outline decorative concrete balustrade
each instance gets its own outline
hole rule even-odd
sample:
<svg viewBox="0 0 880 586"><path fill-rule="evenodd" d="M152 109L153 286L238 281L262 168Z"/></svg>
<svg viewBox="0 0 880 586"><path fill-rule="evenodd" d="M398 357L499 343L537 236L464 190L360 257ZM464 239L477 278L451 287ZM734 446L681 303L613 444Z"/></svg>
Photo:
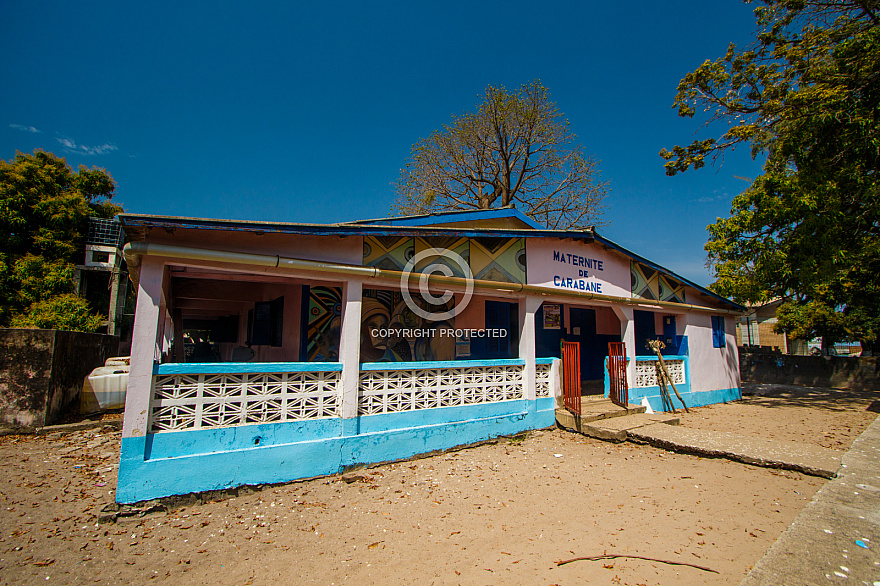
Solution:
<svg viewBox="0 0 880 586"><path fill-rule="evenodd" d="M341 417L341 363L216 363L182 364L160 364L154 368L153 389L150 410L150 432L157 433ZM359 377L358 415L369 415L438 408L474 405L523 399L525 361L520 359L506 360L437 362L384 363L362 364ZM552 359L538 359L536 366L536 398L552 397L551 385Z"/></svg>
<svg viewBox="0 0 880 586"><path fill-rule="evenodd" d="M382 363L362 364L359 382L359 400L358 411L360 415L367 415L443 407L463 406L523 399L523 380L524 360L490 360L485 361L426 362L420 363Z"/></svg>
<svg viewBox="0 0 880 586"><path fill-rule="evenodd" d="M150 416L150 431L156 433L266 423L277 423L340 416L341 400L341 363L214 363L210 364L167 364L155 366Z"/></svg>
<svg viewBox="0 0 880 586"><path fill-rule="evenodd" d="M635 373L635 382L633 386L635 388L655 387L659 385L657 374L657 370L659 365L659 359L651 357L637 357ZM664 357L664 362L673 383L677 385L683 385L688 382L686 372L685 357Z"/></svg>

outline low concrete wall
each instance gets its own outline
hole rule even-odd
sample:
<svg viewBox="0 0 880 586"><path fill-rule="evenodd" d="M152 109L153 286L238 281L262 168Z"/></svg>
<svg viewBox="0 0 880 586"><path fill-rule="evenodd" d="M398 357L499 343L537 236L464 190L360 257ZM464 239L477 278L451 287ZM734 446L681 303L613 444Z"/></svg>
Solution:
<svg viewBox="0 0 880 586"><path fill-rule="evenodd" d="M860 390L880 390L880 362L877 357L800 356L769 353L752 353L740 350L740 364L742 380L749 382L787 384Z"/></svg>
<svg viewBox="0 0 880 586"><path fill-rule="evenodd" d="M41 427L55 422L75 403L82 388L84 377L93 369L104 364L106 359L116 354L119 342L118 338L114 336L57 330L25 329L0 329L0 422L27 428Z"/></svg>

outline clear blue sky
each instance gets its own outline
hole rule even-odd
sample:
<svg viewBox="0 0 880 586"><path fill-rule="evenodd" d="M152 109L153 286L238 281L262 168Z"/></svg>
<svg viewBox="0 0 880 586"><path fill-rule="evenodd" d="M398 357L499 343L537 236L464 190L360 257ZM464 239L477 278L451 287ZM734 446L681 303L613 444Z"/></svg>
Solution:
<svg viewBox="0 0 880 586"><path fill-rule="evenodd" d="M321 223L387 216L394 197L393 185L413 143L477 104L486 85L501 83L512 89L533 78L541 79L611 186L603 235L703 285L711 280L705 265L706 226L729 211L731 200L760 169L745 151L728 156L722 166L666 178L658 150L692 141L700 123L678 118L671 106L679 79L704 61L722 56L729 41L746 44L754 32L753 7L734 0L603 2L418 2L76 2L7 0L0 9L0 80L0 159L41 148L66 157L70 164L105 167L118 183L116 200L132 213Z"/></svg>

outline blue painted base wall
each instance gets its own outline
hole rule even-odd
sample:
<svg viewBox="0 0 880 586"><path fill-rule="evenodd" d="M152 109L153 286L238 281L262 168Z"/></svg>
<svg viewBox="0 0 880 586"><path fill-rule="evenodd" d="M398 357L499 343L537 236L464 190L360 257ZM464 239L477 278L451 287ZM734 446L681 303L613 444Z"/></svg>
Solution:
<svg viewBox="0 0 880 586"><path fill-rule="evenodd" d="M555 424L554 398L542 398L535 401L520 400L461 407L450 407L357 417L352 419L333 418L286 423L164 433L123 439L116 500L123 504L168 496L254 484L278 483L337 473L350 466L398 460L437 450L442 450L528 430L546 428Z"/></svg>
<svg viewBox="0 0 880 586"><path fill-rule="evenodd" d="M690 390L690 385L677 385L679 392L689 408L727 402L741 399L741 388L735 388L696 392ZM629 404L641 405L643 396L647 398L652 410L660 412L664 411L660 387L650 387L629 389ZM671 388L668 389L675 409L681 409L682 405Z"/></svg>

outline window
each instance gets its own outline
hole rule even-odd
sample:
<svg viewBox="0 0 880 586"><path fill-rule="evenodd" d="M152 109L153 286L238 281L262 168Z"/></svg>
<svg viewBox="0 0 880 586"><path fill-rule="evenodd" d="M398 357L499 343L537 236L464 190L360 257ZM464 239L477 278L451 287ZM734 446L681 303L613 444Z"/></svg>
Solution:
<svg viewBox="0 0 880 586"><path fill-rule="evenodd" d="M725 332L725 321L723 316L712 316L713 347L718 348L722 348L726 347Z"/></svg>
<svg viewBox="0 0 880 586"><path fill-rule="evenodd" d="M256 302L253 310L249 310L248 317L249 344L254 345L266 345L279 347L283 345L282 335L283 327L283 296L272 301L264 302Z"/></svg>

